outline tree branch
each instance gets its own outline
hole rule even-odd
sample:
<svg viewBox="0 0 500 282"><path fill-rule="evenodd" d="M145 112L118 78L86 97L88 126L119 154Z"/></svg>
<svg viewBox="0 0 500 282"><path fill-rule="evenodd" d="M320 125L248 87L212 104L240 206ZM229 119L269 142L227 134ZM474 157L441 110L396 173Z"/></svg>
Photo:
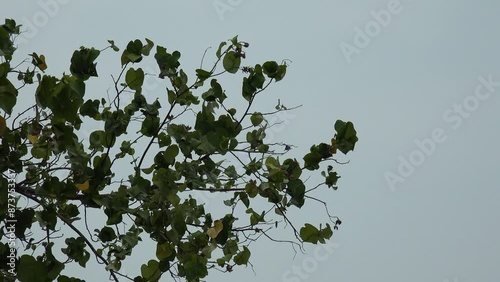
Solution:
<svg viewBox="0 0 500 282"><path fill-rule="evenodd" d="M63 221L65 223L76 233L82 238L97 258L107 265L108 263L106 259L100 255L99 255L97 251L93 246L91 242L87 239L83 233L76 228L68 219L58 213L56 213L57 217ZM37 197L37 196L31 193L23 193L22 191L18 191L16 185L16 192L17 192L26 197L32 200L40 205L45 209L46 207L44 203L40 200ZM114 270L109 270L112 277L114 281L118 282L119 281L116 275ZM29 190L25 190L23 191L27 191Z"/></svg>

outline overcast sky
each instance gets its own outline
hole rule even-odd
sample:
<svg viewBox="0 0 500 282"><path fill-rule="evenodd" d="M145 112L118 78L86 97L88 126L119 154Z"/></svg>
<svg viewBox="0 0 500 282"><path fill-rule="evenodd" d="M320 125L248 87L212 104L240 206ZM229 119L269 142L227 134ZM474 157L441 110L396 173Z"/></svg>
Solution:
<svg viewBox="0 0 500 282"><path fill-rule="evenodd" d="M354 121L360 139L355 150L342 160L350 160L350 164L336 167L341 175L338 191L325 190L314 194L328 202L331 211L342 219L343 223L325 250L309 245L305 254L295 254L289 245L271 243L264 238L251 246L253 268L240 268L229 274L211 273L207 281L236 281L445 282L500 282L500 189L498 182L500 131L500 34L500 2L493 0L470 1L456 0L297 1L226 0L150 1L43 0L39 2L1 0L0 17L14 19L25 26L26 33L19 43L18 57L33 52L46 55L50 73L58 75L68 71L71 53L81 45L103 49L110 38L122 49L129 40L148 38L172 51L180 50L185 71L198 68L204 51L209 46L211 57L219 42L237 35L251 44L246 56L248 65L271 60L291 60L287 75L282 82L273 85L255 106L261 110L272 109L278 98L287 106L304 105L288 116L282 117L286 122L272 133L275 140L292 143L299 147L290 152L290 156L300 158L312 144L327 141L333 136L333 123L338 119ZM98 60L98 71L103 80L119 70L119 58L109 51L109 62ZM312 204L296 220L315 220L324 211L321 206ZM90 281L103 281L95 277L107 277L99 267L86 270L76 267ZM90 88L93 96L105 95L106 88L94 83ZM136 270L147 258L138 256L131 264ZM151 91L160 95L164 87L152 87ZM216 200L210 200L210 207L217 208Z"/></svg>

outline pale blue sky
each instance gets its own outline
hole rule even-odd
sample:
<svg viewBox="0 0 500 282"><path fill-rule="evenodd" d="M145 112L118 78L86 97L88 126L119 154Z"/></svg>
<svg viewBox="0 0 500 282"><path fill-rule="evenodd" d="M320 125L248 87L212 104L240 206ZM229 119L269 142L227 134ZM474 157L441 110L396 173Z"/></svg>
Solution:
<svg viewBox="0 0 500 282"><path fill-rule="evenodd" d="M300 1L220 0L171 2L163 1L117 1L45 0L35 2L1 0L0 18L10 17L27 26L38 21L37 31L26 32L26 43L19 46L18 55L34 52L46 55L50 74L67 72L72 51L82 45L102 49L111 38L122 48L129 40L149 38L158 44L181 51L185 71L198 68L203 51L210 46L212 54L219 42L235 35L250 43L247 64L271 60L291 59L286 78L271 88L255 105L259 108L272 108L279 97L285 105L304 105L293 113L284 127L273 133L276 138L299 146L290 153L299 158L312 144L330 140L336 118L354 121L360 139L354 152L348 155L349 164L337 168L342 176L339 190L321 192L316 194L329 203L330 210L343 220L340 230L333 235L333 242L340 245L326 257L318 256L314 246L309 246L306 253L295 256L289 245L277 245L263 239L251 247L254 270L241 268L229 274L212 273L206 281L235 280L239 281L442 282L500 282L500 205L500 192L497 181L500 137L499 120L500 88L498 84L490 96L482 100L473 97L482 77L500 83L500 38L498 34L500 5L499 1L429 0L324 1L308 2ZM103 79L118 71L119 61L110 51L98 63L99 73ZM442 131L444 142L438 143L429 155L424 155L414 141L430 138L435 129ZM364 31L367 25L381 27L365 47L355 46L356 27ZM393 5L399 8L385 27L374 23L373 13ZM404 178L398 171L401 159L410 160L422 163ZM321 205L305 209L298 220L314 220L322 211ZM106 84L93 83L88 89L97 96L105 94ZM340 47L343 43L351 45L358 51L347 59ZM98 267L85 274L93 282L103 273ZM57 12L45 12L42 7L46 2L57 3ZM391 186L385 178L388 174L406 180ZM465 113L446 112L465 102ZM138 256L130 265L140 265L147 259ZM293 264L301 267L305 275L294 274ZM163 87L152 87L151 92L161 96ZM238 87L236 82L229 82L226 87ZM462 124L453 128L459 118ZM488 93L486 86L479 93ZM214 207L217 198L208 205Z"/></svg>

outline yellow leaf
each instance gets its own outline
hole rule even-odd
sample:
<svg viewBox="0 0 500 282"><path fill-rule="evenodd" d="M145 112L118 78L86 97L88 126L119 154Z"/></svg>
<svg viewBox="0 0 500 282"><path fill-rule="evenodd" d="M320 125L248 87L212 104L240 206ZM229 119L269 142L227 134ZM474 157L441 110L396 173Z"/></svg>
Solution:
<svg viewBox="0 0 500 282"><path fill-rule="evenodd" d="M38 56L35 52L30 55L31 56L33 57L32 62L32 64L39 68L39 69L43 71L47 69L47 65L45 60L45 56L43 55Z"/></svg>
<svg viewBox="0 0 500 282"><path fill-rule="evenodd" d="M40 55L40 62L38 66L40 69L41 70L43 71L47 69L47 65L45 60L45 56L44 55Z"/></svg>
<svg viewBox="0 0 500 282"><path fill-rule="evenodd" d="M223 228L223 224L221 220L216 220L214 223L214 227L209 228L207 231L207 235L212 238L216 238L219 233L220 233Z"/></svg>
<svg viewBox="0 0 500 282"><path fill-rule="evenodd" d="M6 120L4 118L0 116L0 136L4 136L4 135L6 132Z"/></svg>
<svg viewBox="0 0 500 282"><path fill-rule="evenodd" d="M89 188L89 182L87 179L87 181L81 184L79 184L75 183L76 188L81 191L87 191Z"/></svg>
<svg viewBox="0 0 500 282"><path fill-rule="evenodd" d="M331 140L332 146L331 146L329 151L330 151L331 154L336 154L337 148L336 141L333 137Z"/></svg>
<svg viewBox="0 0 500 282"><path fill-rule="evenodd" d="M38 139L38 135L32 135L28 134L27 137L29 141L33 144L37 143Z"/></svg>

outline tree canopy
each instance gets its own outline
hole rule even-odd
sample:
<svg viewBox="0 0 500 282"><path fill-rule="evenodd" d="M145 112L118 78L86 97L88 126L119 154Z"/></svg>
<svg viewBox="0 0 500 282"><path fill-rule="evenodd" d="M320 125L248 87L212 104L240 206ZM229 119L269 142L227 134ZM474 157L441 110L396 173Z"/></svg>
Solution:
<svg viewBox="0 0 500 282"><path fill-rule="evenodd" d="M64 271L66 264L75 263L85 268L92 258L103 266L112 281L157 281L164 275L178 280L199 281L213 269L230 272L235 267L251 264L251 242L263 237L280 242L268 232L279 225L286 226L294 239L285 241L300 247L304 243L326 243L342 221L329 213L325 202L311 195L317 188L337 190L338 174L333 167L339 163L335 156L352 151L358 139L352 122L339 120L333 123L331 140L311 146L308 153L298 158L288 157L293 151L292 144L267 140L266 135L273 127L269 117L291 109L280 103L270 112L254 110L258 97L274 83L283 80L287 70L287 62L268 61L250 66L243 65L249 44L235 37L219 44L214 57L200 59L214 61L209 67L201 67L191 72L181 68L181 53L155 44L150 39L130 41L122 50L111 40L101 49L82 47L74 52L70 60L69 72L58 75L48 73L51 59L33 52L28 59L15 60L15 39L21 30L14 20L8 18L0 28L0 187L1 281L14 277L23 282L54 281L67 282L84 280ZM121 67L110 77L111 91L100 93L98 99L87 98L86 88L98 75L97 61L103 52L117 52ZM156 244L156 253L137 268L137 277L128 277L120 272L122 264L145 239ZM287 213L292 209L300 209L307 203L325 205L325 222L316 227L310 222L298 227ZM225 215L218 217L194 196L194 192L220 194L221 209L225 209ZM163 80L164 98L152 98L143 91L145 77L154 75ZM240 94L228 93L221 84L222 78L242 79ZM149 59L157 65L156 74L147 73L141 66ZM321 174L322 182L317 185L305 181L311 173ZM89 214L103 216L105 223L98 225L86 220ZM81 130L88 124L95 129L82 137ZM229 107L229 100L244 107Z"/></svg>

